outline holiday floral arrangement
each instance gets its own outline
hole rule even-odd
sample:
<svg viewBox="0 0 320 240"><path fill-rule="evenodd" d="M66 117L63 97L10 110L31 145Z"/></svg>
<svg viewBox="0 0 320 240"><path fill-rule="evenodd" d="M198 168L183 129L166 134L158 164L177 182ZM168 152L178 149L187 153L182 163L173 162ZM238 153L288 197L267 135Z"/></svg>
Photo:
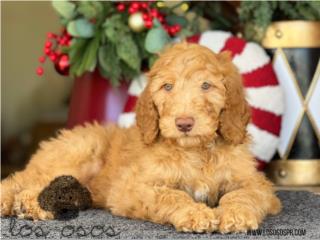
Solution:
<svg viewBox="0 0 320 240"><path fill-rule="evenodd" d="M185 38L189 42L197 43L207 47L216 53L229 50L243 78L243 83L248 92L253 117L248 130L253 137L255 144L252 151L262 165L271 159L276 149L279 138L282 111L280 87L276 77L273 71L270 58L257 43L248 42L244 39L235 36L230 32L239 22L238 16L230 15L225 15L233 5L224 2L148 1L107 2L89 1L61 1L53 3L53 7L59 14L63 27L60 34L48 33L44 48L44 55L39 60L42 64L48 59L53 63L58 73L76 77L70 100L67 127L71 128L77 125L87 122L116 122L122 127L134 125L135 117L134 109L138 98L146 84L146 78L144 72L149 69L165 45L178 39ZM40 75L44 74L41 66L36 71ZM275 96L270 100L270 85ZM204 20L208 25L207 29L203 28ZM238 32L240 28L235 28L232 32ZM132 82L123 84L123 80ZM211 28L219 31L206 30ZM108 82L117 87L113 88ZM260 139L267 139L261 143Z"/></svg>
<svg viewBox="0 0 320 240"><path fill-rule="evenodd" d="M63 28L61 34L48 33L44 48L44 56L39 57L39 62L43 63L48 59L53 63L58 73L75 77L81 76L86 72L92 72L98 69L101 75L110 80L113 85L117 86L121 80L130 80L134 77L150 67L157 57L157 53L169 42L174 40L178 36L183 38L195 34L199 28L196 13L191 19L186 17L190 13L189 4L186 2L170 2L172 3L150 1L140 2L110 2L88 1L55 1L51 3L59 15ZM37 69L37 75L43 75L43 69L41 65Z"/></svg>

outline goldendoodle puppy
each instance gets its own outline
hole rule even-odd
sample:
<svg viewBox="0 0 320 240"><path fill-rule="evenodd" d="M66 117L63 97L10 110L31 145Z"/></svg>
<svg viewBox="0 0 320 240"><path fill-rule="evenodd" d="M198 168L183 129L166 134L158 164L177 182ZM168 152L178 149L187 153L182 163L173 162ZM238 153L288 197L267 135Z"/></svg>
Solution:
<svg viewBox="0 0 320 240"><path fill-rule="evenodd" d="M137 104L136 113L137 125L128 129L120 129L115 126L103 126L96 124L89 124L69 130L62 130L57 138L41 143L40 148L30 161L25 170L17 173L1 182L1 215L16 215L23 218L42 219L52 219L53 215L39 207L37 199L40 192L55 178L62 175L71 175L90 190L94 206L109 209L116 215L147 220L163 224L171 224L179 231L209 232L218 230L223 233L256 229L266 215L279 213L282 205L274 193L272 185L255 167L255 161L249 151L249 138L246 132L246 126L250 118L249 109L245 99L240 75L233 64L228 53L215 54L208 49L197 44L179 43L163 52L148 74L149 81Z"/></svg>

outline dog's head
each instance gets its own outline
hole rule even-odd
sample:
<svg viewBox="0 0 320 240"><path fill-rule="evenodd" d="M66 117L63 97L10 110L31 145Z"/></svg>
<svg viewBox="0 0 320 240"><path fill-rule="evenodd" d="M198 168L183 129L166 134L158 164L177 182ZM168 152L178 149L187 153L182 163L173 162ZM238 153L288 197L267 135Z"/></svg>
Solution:
<svg viewBox="0 0 320 240"><path fill-rule="evenodd" d="M245 99L240 75L234 65L232 64L230 54L226 52L217 55L207 48L196 44L180 43L173 46L162 53L148 74L148 84L139 99L136 110L137 125L141 132L143 139L146 144L150 144L156 140L159 136L176 141L181 146L189 147L211 142L217 137L221 137L230 144L238 144L244 141L246 134L246 126L250 118L249 109Z"/></svg>

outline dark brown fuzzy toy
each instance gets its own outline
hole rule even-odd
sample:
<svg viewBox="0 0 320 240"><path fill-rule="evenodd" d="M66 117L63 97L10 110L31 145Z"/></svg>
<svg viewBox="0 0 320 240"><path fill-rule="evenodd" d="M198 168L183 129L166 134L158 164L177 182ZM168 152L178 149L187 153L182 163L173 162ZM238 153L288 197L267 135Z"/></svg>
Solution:
<svg viewBox="0 0 320 240"><path fill-rule="evenodd" d="M92 201L89 190L82 186L77 179L72 176L59 176L52 181L48 186L43 189L38 198L39 204L42 209L52 212L55 216L55 218L60 218L61 214L71 210L72 211L76 211L83 210L92 206Z"/></svg>

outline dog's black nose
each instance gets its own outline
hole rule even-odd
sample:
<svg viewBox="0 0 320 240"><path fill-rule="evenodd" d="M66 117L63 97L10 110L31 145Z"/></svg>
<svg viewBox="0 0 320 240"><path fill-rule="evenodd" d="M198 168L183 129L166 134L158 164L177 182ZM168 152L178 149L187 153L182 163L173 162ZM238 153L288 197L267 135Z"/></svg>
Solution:
<svg viewBox="0 0 320 240"><path fill-rule="evenodd" d="M191 117L179 117L181 118L176 118L175 121L176 126L179 131L183 132L187 132L191 131L194 125L194 119Z"/></svg>

